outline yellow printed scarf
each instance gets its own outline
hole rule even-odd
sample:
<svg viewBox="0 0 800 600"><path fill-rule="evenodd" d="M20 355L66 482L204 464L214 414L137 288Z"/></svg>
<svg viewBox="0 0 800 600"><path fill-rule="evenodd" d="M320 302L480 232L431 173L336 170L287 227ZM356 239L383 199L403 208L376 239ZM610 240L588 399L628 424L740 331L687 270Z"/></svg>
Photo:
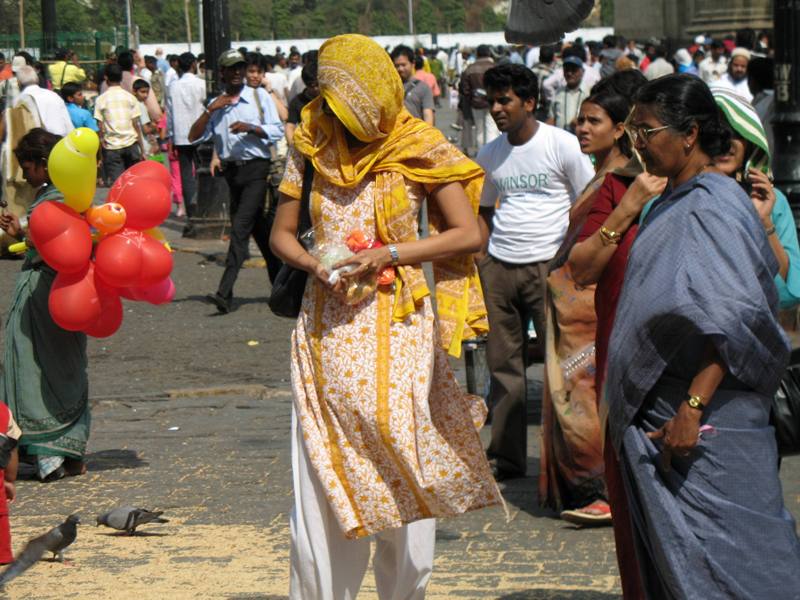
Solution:
<svg viewBox="0 0 800 600"><path fill-rule="evenodd" d="M387 53L369 37L350 34L331 38L321 46L318 61L320 96L303 108L301 123L294 135L294 145L299 152L311 160L318 175L332 184L347 188L355 187L368 175L374 175L376 188L375 213L377 230L383 244L400 243L416 239L416 221L406 189L406 179L420 183L430 190L442 184L461 182L477 216L484 172L448 142L438 130L411 116L403 105L403 85ZM487 332L488 323L478 274L471 255L433 262L438 320L442 343L452 356L460 356L462 340ZM393 319L400 322L420 307L422 299L430 294L420 265L398 266ZM446 225L436 203L428 203L429 234L437 235ZM352 151L347 142L347 130L363 143L362 147ZM323 111L326 102L336 118Z"/></svg>

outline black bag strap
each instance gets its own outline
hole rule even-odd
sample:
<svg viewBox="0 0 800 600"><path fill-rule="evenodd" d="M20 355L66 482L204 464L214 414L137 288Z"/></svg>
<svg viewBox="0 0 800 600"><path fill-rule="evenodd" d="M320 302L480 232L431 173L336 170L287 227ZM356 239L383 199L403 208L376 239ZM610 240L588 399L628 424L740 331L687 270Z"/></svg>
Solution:
<svg viewBox="0 0 800 600"><path fill-rule="evenodd" d="M310 199L315 171L311 160L306 158L305 163L301 196L300 213L297 234L301 235L311 228L310 205Z"/></svg>

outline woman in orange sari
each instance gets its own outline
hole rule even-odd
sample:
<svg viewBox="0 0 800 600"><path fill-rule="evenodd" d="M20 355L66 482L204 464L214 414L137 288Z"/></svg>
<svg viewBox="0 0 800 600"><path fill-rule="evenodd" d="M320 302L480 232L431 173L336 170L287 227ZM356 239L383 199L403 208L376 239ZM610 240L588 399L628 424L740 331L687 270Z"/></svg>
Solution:
<svg viewBox="0 0 800 600"><path fill-rule="evenodd" d="M576 132L583 152L594 156L596 175L571 209L569 228L564 241L552 263L548 279L546 352L539 490L540 502L560 512L562 519L580 525L611 524L611 512L605 487L601 428L595 384L595 340L597 321L595 310L595 285L581 286L574 281L571 270L566 261L607 174L613 172L623 172L631 157L631 147L623 125L632 107L631 95L634 89L646 82L638 71L628 71L619 73L595 86L590 96L581 105Z"/></svg>
<svg viewBox="0 0 800 600"><path fill-rule="evenodd" d="M285 262L310 273L292 342L291 357L294 398L292 451L295 503L291 518L292 547L290 597L316 600L354 598L369 563L371 540L377 542L373 564L379 598L422 598L432 571L436 519L502 503L477 432L486 414L482 400L462 394L449 366L446 353L458 356L462 339L487 330L486 312L472 255L481 245L476 215L483 178L482 170L447 142L440 133L403 109L403 86L387 53L368 37L347 35L329 39L320 49L318 65L320 96L304 108L287 164L271 240L272 249ZM327 268L296 241L304 172L314 167L310 209L316 245L341 243L353 233L382 242L382 247L363 250ZM393 286L382 285L354 298L346 293L353 283L375 278L389 266L397 273ZM437 305L435 314L420 263L433 260ZM426 199L432 236L417 240L417 214ZM342 275L338 283L331 284L331 267Z"/></svg>

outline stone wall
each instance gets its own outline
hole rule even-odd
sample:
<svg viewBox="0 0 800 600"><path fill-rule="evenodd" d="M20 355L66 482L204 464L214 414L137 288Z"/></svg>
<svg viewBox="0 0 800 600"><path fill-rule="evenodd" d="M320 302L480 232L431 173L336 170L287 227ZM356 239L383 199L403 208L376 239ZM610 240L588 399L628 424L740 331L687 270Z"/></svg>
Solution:
<svg viewBox="0 0 800 600"><path fill-rule="evenodd" d="M771 0L644 0L614 0L614 26L617 33L632 39L643 40L653 37L670 39L680 41L687 41L699 33L705 33L710 35L731 33L741 28L750 27L757 31L761 29L772 29L773 4Z"/></svg>

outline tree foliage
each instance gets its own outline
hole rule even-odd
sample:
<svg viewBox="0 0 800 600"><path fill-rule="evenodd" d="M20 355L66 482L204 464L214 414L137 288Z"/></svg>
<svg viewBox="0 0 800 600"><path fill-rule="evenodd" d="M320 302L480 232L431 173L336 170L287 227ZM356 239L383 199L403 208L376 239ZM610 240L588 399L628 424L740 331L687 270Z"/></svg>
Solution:
<svg viewBox="0 0 800 600"><path fill-rule="evenodd" d="M322 38L341 33L357 32L369 35L384 35L408 33L407 0L228 0L232 40L278 39L311 37ZM494 11L500 0L413 0L415 31L419 33L477 31L495 31L503 28L505 16ZM185 0L132 0L133 21L139 27L141 43L186 41ZM111 31L125 26L125 0L56 0L59 31L73 32ZM18 0L0 0L0 34L18 34ZM41 31L41 0L25 0L25 32ZM196 41L199 37L197 26L197 0L191 0L189 4L192 36Z"/></svg>

